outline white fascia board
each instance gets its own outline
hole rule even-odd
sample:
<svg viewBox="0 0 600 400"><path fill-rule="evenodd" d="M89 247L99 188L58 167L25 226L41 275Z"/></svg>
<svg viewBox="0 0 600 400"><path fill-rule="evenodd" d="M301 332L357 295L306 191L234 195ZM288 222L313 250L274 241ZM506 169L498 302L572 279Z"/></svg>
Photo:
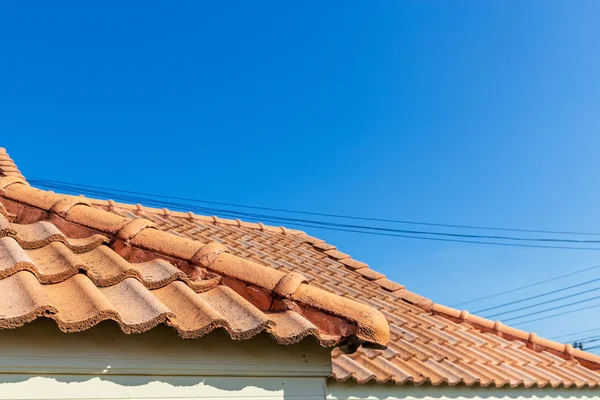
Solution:
<svg viewBox="0 0 600 400"><path fill-rule="evenodd" d="M158 326L143 334L125 335L113 322L104 322L87 331L78 333L61 333L53 321L41 320L28 324L21 328L0 331L0 374L40 374L139 375L212 376L318 377L325 378L331 375L331 362L330 349L321 347L313 338L307 338L296 344L288 346L279 345L275 340L264 333L248 340L236 341L221 331L214 332L204 337L191 340L184 340L178 337L173 329L165 326Z"/></svg>

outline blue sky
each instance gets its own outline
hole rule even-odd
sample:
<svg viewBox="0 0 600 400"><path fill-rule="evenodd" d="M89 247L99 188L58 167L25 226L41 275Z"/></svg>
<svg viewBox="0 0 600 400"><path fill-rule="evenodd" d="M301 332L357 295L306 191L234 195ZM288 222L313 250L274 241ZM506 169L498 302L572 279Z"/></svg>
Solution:
<svg viewBox="0 0 600 400"><path fill-rule="evenodd" d="M272 2L146 2L123 7L120 2L84 3L5 3L0 18L0 145L6 148L28 178L48 179L227 202L332 213L443 223L538 229L600 232L600 165L598 161L600 93L600 2L506 1ZM600 263L600 252L502 247L414 240L306 229L414 291L448 305ZM595 309L518 327L548 336L598 327ZM600 269L530 290L468 307L473 310L600 276Z"/></svg>

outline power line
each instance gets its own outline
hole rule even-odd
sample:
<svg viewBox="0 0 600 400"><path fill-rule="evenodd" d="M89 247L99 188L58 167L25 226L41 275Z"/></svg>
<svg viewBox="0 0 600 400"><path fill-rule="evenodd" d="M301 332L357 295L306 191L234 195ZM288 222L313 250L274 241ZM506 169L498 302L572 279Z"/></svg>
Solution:
<svg viewBox="0 0 600 400"><path fill-rule="evenodd" d="M420 236L392 234L388 233L364 231L355 229L339 228L340 224L329 224L334 226L322 226L328 224L322 222L294 219L283 217L278 217L227 210L215 209L193 206L141 198L94 190L79 188L76 185L71 187L62 187L61 189L69 192L78 193L84 192L103 197L112 197L126 201L133 202L139 202L160 207L168 207L175 210L192 210L201 213L214 213L227 216L234 218L241 216L247 219L258 221L278 223L285 223L289 225L296 226L366 234L426 240L432 240L436 241L481 244L504 246L541 248L560 249L583 250L589 250L598 251L600 248L596 248L565 246L531 245L527 244L502 243L482 241L433 238Z"/></svg>
<svg viewBox="0 0 600 400"><path fill-rule="evenodd" d="M294 210L266 207L211 201L183 197L162 195L118 189L111 189L97 186L81 184L74 184L60 181L36 179L30 179L30 183L47 186L71 186L80 188L84 187L92 189L125 193L144 196L200 203L217 205L240 208L244 208L285 213L309 215L325 217L381 222L403 224L455 228L481 230L534 233L558 234L592 236L600 236L600 233L592 232L559 231L511 228L505 228L452 224L448 224L391 219L356 216Z"/></svg>
<svg viewBox="0 0 600 400"><path fill-rule="evenodd" d="M587 306L572 310L567 311L538 318L528 320L519 322L518 322L511 325L516 326L539 321L557 317L560 316L577 312L596 308L600 307L600 304L598 304L591 306Z"/></svg>
<svg viewBox="0 0 600 400"><path fill-rule="evenodd" d="M591 289L581 292L579 292L569 295L554 299L549 300L539 303L532 305L527 306L516 309L503 312L491 315L485 317L489 319L494 318L499 316L509 314L528 309L537 307L555 302L578 296L589 293L595 291L600 290L600 286L595 288Z"/></svg>
<svg viewBox="0 0 600 400"><path fill-rule="evenodd" d="M138 202L184 210L199 209L201 213L210 212L228 216L237 217L242 216L255 220L278 223L286 223L290 225L366 234L436 241L522 247L600 251L600 248L592 247L564 246L523 244L455 239L449 239L449 237L507 240L552 242L583 243L599 243L600 241L542 238L521 238L475 235L407 230L344 224L267 215L255 214L244 212L193 206L186 204L169 202L153 199L143 198L111 192L111 189L94 189L88 185L79 185L47 182L38 180L31 180L32 183L36 183L41 186L55 188L77 193L85 192L101 196L124 198L125 201ZM445 236L442 238L438 237L416 236L417 235L426 235ZM130 193L130 191L115 190L117 192ZM151 196L155 195L141 194Z"/></svg>
<svg viewBox="0 0 600 400"><path fill-rule="evenodd" d="M584 282L573 285L550 291L540 294L521 299L480 310L473 312L476 314L497 309L506 307L512 305L517 304L531 300L549 295L554 294L565 291L592 283L600 281L600 277L595 279L589 280ZM505 312L500 314L494 314L497 315L502 315L509 312ZM589 292L585 291L578 294ZM598 290L599 288L592 290ZM494 316L490 316L489 319Z"/></svg>
<svg viewBox="0 0 600 400"><path fill-rule="evenodd" d="M580 349L586 351L592 350L598 348L600 348L600 345L593 346L591 347L586 347L591 344L596 343L600 341L600 336L596 336L585 340L581 340L573 342L573 343L578 344Z"/></svg>
<svg viewBox="0 0 600 400"><path fill-rule="evenodd" d="M575 335L579 335L588 333L593 332L600 331L600 328L594 328L592 329L574 332L569 333L555 336L554 337L550 337L549 339L554 340L567 337L578 337Z"/></svg>
<svg viewBox="0 0 600 400"><path fill-rule="evenodd" d="M393 234L389 234L374 232L366 232L357 230L336 228L321 226L296 223L291 223L290 225L302 227L306 227L338 231L354 233L367 234L382 236L416 239L435 241L461 243L492 245L501 246L534 248L557 249L580 250L600 251L600 248L575 247L571 246L559 246L537 245L506 243L467 240L447 239L417 236Z"/></svg>
<svg viewBox="0 0 600 400"><path fill-rule="evenodd" d="M483 296L478 298L463 302L452 305L452 307L456 307L497 297L507 294L516 292L525 289L555 281L561 279L592 270L600 268L600 264L575 271L562 275L551 278L526 285L500 292L495 293L490 295Z"/></svg>
<svg viewBox="0 0 600 400"><path fill-rule="evenodd" d="M583 343L590 343L598 341L600 341L600 336L596 335L592 335L594 336L589 336L581 339L573 340L575 341Z"/></svg>
<svg viewBox="0 0 600 400"><path fill-rule="evenodd" d="M438 236L460 238L482 239L501 240L524 241L562 243L576 243L599 244L600 240L570 239L544 238L537 238L517 237L490 235L480 235L456 233L429 231L423 231L378 227L361 225L345 224L322 221L310 220L286 217L277 217L275 218L290 222L312 223L312 224L352 229L380 231L395 233ZM215 211L226 212L236 212L229 210L215 209ZM260 215L264 218L271 218L274 216L268 215ZM69 185L70 188L79 189L77 185ZM63 189L69 186L62 186Z"/></svg>
<svg viewBox="0 0 600 400"><path fill-rule="evenodd" d="M558 306L552 307L547 309L534 312L514 317L509 318L503 321L503 322L507 322L539 314L556 310L575 305L598 299L600 299L600 296L596 296L591 298L590 298Z"/></svg>

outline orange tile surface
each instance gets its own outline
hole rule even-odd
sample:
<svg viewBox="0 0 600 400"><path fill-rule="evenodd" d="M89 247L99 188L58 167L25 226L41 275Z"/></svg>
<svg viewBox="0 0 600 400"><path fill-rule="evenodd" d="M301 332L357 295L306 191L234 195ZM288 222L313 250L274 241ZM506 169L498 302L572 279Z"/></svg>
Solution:
<svg viewBox="0 0 600 400"><path fill-rule="evenodd" d="M373 342L348 355L336 348L332 351L333 379L397 384L468 385L526 387L598 387L600 383L600 357L538 336L438 304L409 291L328 244L295 230L119 203L55 195L19 184L21 177L0 178L0 199L15 216L15 223L0 219L0 284L12 289L9 308L17 324L37 313L55 318L63 331L107 317L115 320L127 331L162 322L172 324L183 337L195 337L209 329L211 323L240 324L226 329L232 334L270 330L280 342L289 343L306 334L337 342L351 331L374 326L381 331L370 338ZM385 340L381 322L355 316L375 309L389 323L389 346L385 349L376 349ZM266 268L255 273L222 260L232 257ZM337 297L362 302L367 308L354 307L348 315L339 310L345 306ZM199 280L189 264L179 260L196 260L206 267ZM154 231L166 232L177 246L164 247ZM275 291L283 295L293 293L283 305L269 297ZM228 273L215 286L203 284L215 279L214 270ZM133 299L145 305L140 310L122 307ZM210 247L205 254L192 243L203 245L218 243L223 246ZM100 213L106 211L115 218L89 212L90 205ZM266 299L271 305L267 312L262 305ZM193 291L194 281L203 288ZM39 221L29 226L19 223ZM318 296L309 291L319 288ZM323 318L333 315L338 319Z"/></svg>
<svg viewBox="0 0 600 400"><path fill-rule="evenodd" d="M217 328L223 328L235 339L245 339L264 331L270 332L280 344L293 343L309 335L315 336L324 345L336 345L342 337L325 333L296 311L263 312L233 290L212 278L199 282L191 281L186 274L172 264L159 258L139 263L128 262L107 245L108 239L100 235L75 239L67 237L48 221L39 221L29 225L11 223L5 210L0 210L0 257L0 329L16 328L39 317L53 318L63 332L74 332L88 329L100 322L109 319L117 322L125 333L138 333L150 329L160 323L171 325L183 339L199 337ZM205 285L213 280L215 284Z"/></svg>
<svg viewBox="0 0 600 400"><path fill-rule="evenodd" d="M436 305L429 300L408 291L401 285L388 280L382 275L368 268L366 264L351 259L333 247L299 232L270 227L261 228L248 224L175 212L165 216L163 211L122 204L110 205L106 202L97 201L93 204L125 217L143 217L156 223L158 228L171 233L205 242L215 241L226 245L231 253L283 272L300 272L307 278L310 284L348 298L356 299L381 311L390 323L390 344L386 350L360 348L355 354L345 354L336 349L332 352L333 378L341 381L352 379L362 384L371 381L401 384L458 384L491 386L552 386L596 387L600 384L600 357L573 349L568 345L553 342L555 348L544 347L529 339L536 337L522 331L503 329L501 324L471 316L467 313ZM486 325L474 324L471 319Z"/></svg>
<svg viewBox="0 0 600 400"><path fill-rule="evenodd" d="M389 340L389 326L382 313L359 302L339 296L309 284L304 276L296 272L285 273L232 254L227 247L215 242L188 238L158 229L156 223L148 219L124 217L98 208L82 197L60 195L30 187L20 174L5 174L5 165L0 165L0 180L0 329L16 328L39 317L52 318L64 332L83 331L104 320L114 320L125 333L141 333L161 323L172 326L183 339L199 337L217 328L225 329L233 339L245 339L264 331L269 332L281 345L294 343L310 335L325 347L338 346L346 352L354 352L361 345L371 348L385 348ZM8 157L4 150L0 150L4 162Z"/></svg>
<svg viewBox="0 0 600 400"><path fill-rule="evenodd" d="M345 297L358 300L381 311L390 323L390 342L386 350L359 348L355 354L345 354L336 349L332 352L333 378L340 381L351 379L360 383L372 381L383 383L409 384L507 386L596 387L600 385L600 357L573 349L568 345L552 342L555 348L544 347L531 340L535 336L523 331L504 329L501 324L471 316L467 313L434 304L429 300L408 291L401 285L390 281L369 269L366 264L346 258L342 253L333 253L332 247L299 232L264 226L262 230L254 225L175 212L165 216L163 211L129 205L95 201L94 205L125 217L143 217L156 223L158 228L171 233L205 242L215 241L226 245L231 253L283 272L299 271L307 278L310 284ZM473 323L471 319L481 322L488 326ZM440 308L447 313L434 310Z"/></svg>

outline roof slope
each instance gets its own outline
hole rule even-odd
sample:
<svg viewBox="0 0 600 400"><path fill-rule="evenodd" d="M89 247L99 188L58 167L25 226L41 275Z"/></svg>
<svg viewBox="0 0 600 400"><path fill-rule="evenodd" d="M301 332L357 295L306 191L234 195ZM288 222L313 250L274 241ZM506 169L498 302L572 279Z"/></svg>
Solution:
<svg viewBox="0 0 600 400"><path fill-rule="evenodd" d="M352 379L360 383L375 381L379 383L392 382L398 384L457 384L491 386L537 386L596 387L600 385L600 357L575 349L571 346L543 339L534 334L522 331L434 303L387 279L381 274L324 242L297 231L251 223L148 208L141 206L94 200L93 205L130 218L142 216L155 222L159 229L206 243L213 241L224 244L234 254L283 272L301 272L311 285L364 303L381 311L388 320L390 327L390 342L386 350L360 349L354 354L345 354L338 350L332 352L334 378L341 381Z"/></svg>
<svg viewBox="0 0 600 400"><path fill-rule="evenodd" d="M125 218L94 207L83 198L56 194L29 187L19 174L0 177L0 323L0 329L16 328L39 317L53 318L62 331L71 332L88 329L103 320L114 320L126 334L143 332L161 323L172 326L183 339L199 337L217 328L223 328L235 339L245 339L263 331L269 332L281 344L295 343L310 334L324 346L340 345L346 352L353 352L362 344L368 347L385 348L389 338L389 328L384 316L375 309L308 284L306 278L297 272L283 273L231 254L225 246L188 239L159 230L152 221L141 218Z"/></svg>
<svg viewBox="0 0 600 400"><path fill-rule="evenodd" d="M361 262L354 260L334 247L298 231L258 224L141 207L143 206L95 200L92 204L124 217L144 217L156 223L159 229L184 237L193 238L204 243L217 242L227 246L231 253L283 272L301 272L311 285L364 303L381 311L388 320L390 327L390 342L386 350L360 348L355 354L345 354L338 350L333 351L333 378L341 381L352 379L360 383L372 381L402 384L458 384L490 386L556 386L596 387L600 385L600 357L573 348L569 345L543 339L532 333L522 331L457 310L440 305L407 290L401 285L391 281Z"/></svg>
<svg viewBox="0 0 600 400"><path fill-rule="evenodd" d="M286 274L300 271L310 285L363 303L380 311L390 324L390 342L386 350L360 348L353 354L345 354L336 349L332 352L333 364L333 378L341 381L352 379L360 383L372 381L405 384L508 386L595 387L600 386L600 357L573 348L569 345L543 339L532 333L526 332L440 305L411 292L360 262L322 241L298 231L264 225L148 208L138 205L118 204L113 201L89 200L92 206L129 219L142 217L155 223L157 228L172 235L207 244L216 242L224 245L231 254ZM233 284L232 289L244 294L247 288ZM16 196L7 189L4 193L5 199Z"/></svg>

